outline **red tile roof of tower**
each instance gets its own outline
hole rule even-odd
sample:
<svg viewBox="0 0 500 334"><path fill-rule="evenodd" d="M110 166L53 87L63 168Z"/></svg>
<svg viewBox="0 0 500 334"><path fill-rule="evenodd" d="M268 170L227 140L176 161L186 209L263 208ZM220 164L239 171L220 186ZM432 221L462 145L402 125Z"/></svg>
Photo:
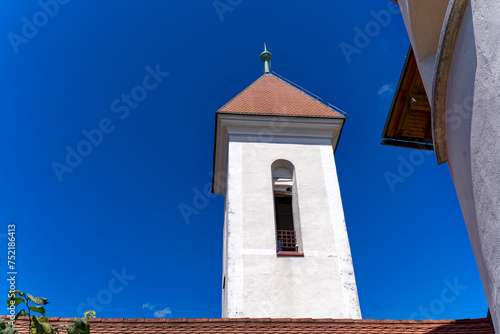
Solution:
<svg viewBox="0 0 500 334"><path fill-rule="evenodd" d="M252 114L260 115L293 116L319 117L334 118L346 118L341 112L319 101L310 95L300 89L270 73L266 73L249 86L218 110L219 113Z"/></svg>

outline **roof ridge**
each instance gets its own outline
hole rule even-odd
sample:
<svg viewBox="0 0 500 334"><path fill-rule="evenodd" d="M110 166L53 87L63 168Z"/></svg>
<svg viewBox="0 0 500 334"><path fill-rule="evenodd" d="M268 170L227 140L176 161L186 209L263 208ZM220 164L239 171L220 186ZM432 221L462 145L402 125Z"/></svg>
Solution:
<svg viewBox="0 0 500 334"><path fill-rule="evenodd" d="M312 98L318 102L322 104L328 108L338 113L347 118L348 118L348 114L344 111L339 108L335 107L336 108L332 108L333 104L330 103L313 93L295 83L288 79L275 72L270 73L276 78L280 80L284 83L294 88L303 94L310 98Z"/></svg>

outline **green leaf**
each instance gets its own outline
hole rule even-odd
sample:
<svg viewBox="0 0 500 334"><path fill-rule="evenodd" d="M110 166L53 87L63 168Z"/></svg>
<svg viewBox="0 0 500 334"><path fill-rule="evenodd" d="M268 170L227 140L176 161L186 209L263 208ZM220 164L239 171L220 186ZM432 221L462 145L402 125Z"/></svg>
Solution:
<svg viewBox="0 0 500 334"><path fill-rule="evenodd" d="M29 306L29 310L30 309L35 312L39 313L43 316L45 316L45 308L42 306Z"/></svg>
<svg viewBox="0 0 500 334"><path fill-rule="evenodd" d="M88 323L88 319L87 317L83 317L81 318L74 318L74 326L77 330L79 334L89 334L90 332L90 324Z"/></svg>
<svg viewBox="0 0 500 334"><path fill-rule="evenodd" d="M14 323L20 316L27 316L30 314L23 309L17 313L14 319Z"/></svg>
<svg viewBox="0 0 500 334"><path fill-rule="evenodd" d="M34 315L33 315L31 319L32 319L33 327L35 330L37 334L45 334L45 330L44 326L40 323Z"/></svg>
<svg viewBox="0 0 500 334"><path fill-rule="evenodd" d="M53 328L49 323L45 322L43 323L42 324L42 325L44 328L46 334L51 334L53 330Z"/></svg>
<svg viewBox="0 0 500 334"><path fill-rule="evenodd" d="M0 323L0 332L4 332L7 326L6 325L5 321L4 321ZM6 319L1 319L4 320Z"/></svg>
<svg viewBox="0 0 500 334"><path fill-rule="evenodd" d="M9 291L8 295L11 296L15 296L19 295L20 296L25 297L25 293L20 291L21 290L13 290L15 291L10 290Z"/></svg>
<svg viewBox="0 0 500 334"><path fill-rule="evenodd" d="M74 325L77 329L84 330L85 326L85 323L81 320L84 318L74 318Z"/></svg>
<svg viewBox="0 0 500 334"><path fill-rule="evenodd" d="M44 316L40 317L38 319L39 322L48 322L48 318Z"/></svg>
<svg viewBox="0 0 500 334"><path fill-rule="evenodd" d="M90 334L90 325L88 322L85 327L85 329L84 334Z"/></svg>
<svg viewBox="0 0 500 334"><path fill-rule="evenodd" d="M67 325L69 324L66 324L58 326L66 329L68 334L77 334L77 331L75 327L73 326Z"/></svg>
<svg viewBox="0 0 500 334"><path fill-rule="evenodd" d="M18 331L19 330L11 326L8 326L5 331L5 334L16 334Z"/></svg>
<svg viewBox="0 0 500 334"><path fill-rule="evenodd" d="M11 301L14 301L15 305L16 306L24 302L24 300L20 297L12 297L7 300L7 305L9 308L12 304L11 303Z"/></svg>
<svg viewBox="0 0 500 334"><path fill-rule="evenodd" d="M84 313L84 316L87 318L94 318L96 317L96 313L95 310L90 310L92 311L88 311Z"/></svg>
<svg viewBox="0 0 500 334"><path fill-rule="evenodd" d="M34 297L33 295L29 294L27 294L28 299L34 303L38 305L42 304L44 305L48 304L47 300L46 298L38 297Z"/></svg>

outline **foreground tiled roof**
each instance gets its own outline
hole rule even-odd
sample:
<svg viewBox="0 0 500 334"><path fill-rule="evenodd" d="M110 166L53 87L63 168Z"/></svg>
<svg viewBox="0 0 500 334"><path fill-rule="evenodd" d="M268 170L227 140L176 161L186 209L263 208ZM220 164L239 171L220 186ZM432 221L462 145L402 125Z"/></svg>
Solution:
<svg viewBox="0 0 500 334"><path fill-rule="evenodd" d="M315 99L299 89L275 76L272 74L265 74L258 79L221 108L217 111L224 113L254 114L267 115L300 116L337 118L345 118L342 114Z"/></svg>
<svg viewBox="0 0 500 334"><path fill-rule="evenodd" d="M493 334L493 328L488 319L440 320L423 320L419 321L407 320L363 320L341 319L271 319L267 318L257 319L252 318L232 319L225 318L219 319L142 319L125 319L121 318L109 319L98 318L91 320L91 333L100 334L159 334L163 333L174 334L192 333L197 334L213 334L217 333L238 334L286 334L314 334L319 333L326 334L330 333L341 334L392 334L401 333L422 334L426 333L435 334ZM60 324L73 322L73 318L49 318L49 323L56 326ZM24 333L28 323L28 319L19 319L16 324ZM61 333L65 333L64 329Z"/></svg>

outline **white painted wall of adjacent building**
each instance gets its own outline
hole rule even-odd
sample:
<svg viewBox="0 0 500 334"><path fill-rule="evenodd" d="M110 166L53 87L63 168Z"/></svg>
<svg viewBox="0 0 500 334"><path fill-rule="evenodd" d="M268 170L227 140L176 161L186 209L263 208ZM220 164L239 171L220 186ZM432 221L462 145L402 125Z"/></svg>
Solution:
<svg viewBox="0 0 500 334"><path fill-rule="evenodd" d="M415 53L436 48L435 64L431 75L433 88L430 100L432 106L433 120L442 120L442 122L433 122L434 143L436 148L444 148L443 152L437 154L441 162L448 162L465 220L496 331L500 331L500 111L500 3L496 0L459 0L445 1L447 8L446 16L442 19L431 16L430 7L423 11L425 5L429 6L429 0L423 1L420 5L414 0L399 0L403 10L403 16ZM419 40L417 27L428 24L431 17L433 21L430 26L440 25L440 43L435 47L435 39L420 33ZM429 71L419 63L421 74L428 77L424 82L429 82ZM430 89L427 83L426 90Z"/></svg>

